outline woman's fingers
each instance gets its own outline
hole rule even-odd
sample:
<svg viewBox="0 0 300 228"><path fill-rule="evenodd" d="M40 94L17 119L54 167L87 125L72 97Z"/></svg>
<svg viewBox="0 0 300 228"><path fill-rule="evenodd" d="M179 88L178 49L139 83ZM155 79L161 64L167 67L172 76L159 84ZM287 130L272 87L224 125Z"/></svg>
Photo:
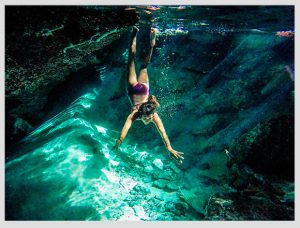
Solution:
<svg viewBox="0 0 300 228"><path fill-rule="evenodd" d="M182 159L178 158L180 159L176 159L177 162L180 166L183 162Z"/></svg>
<svg viewBox="0 0 300 228"><path fill-rule="evenodd" d="M171 154L172 159L174 159L179 165L183 163L184 157L180 155L184 154L183 152L179 152L173 149L169 151Z"/></svg>
<svg viewBox="0 0 300 228"><path fill-rule="evenodd" d="M184 159L183 156L180 155L185 153L181 152L179 152L174 150L174 154L177 154L175 155L183 159Z"/></svg>
<svg viewBox="0 0 300 228"><path fill-rule="evenodd" d="M172 154L176 160L178 164L182 164L184 162L181 160L184 160L184 157L179 154L183 154L184 153L173 150L173 153Z"/></svg>
<svg viewBox="0 0 300 228"><path fill-rule="evenodd" d="M185 158L179 154L177 154L177 156L183 159Z"/></svg>
<svg viewBox="0 0 300 228"><path fill-rule="evenodd" d="M175 160L175 162L180 165L182 164L182 160L181 159L174 156L171 157Z"/></svg>
<svg viewBox="0 0 300 228"><path fill-rule="evenodd" d="M179 152L179 151L174 150L172 151L178 154L185 154L183 152Z"/></svg>

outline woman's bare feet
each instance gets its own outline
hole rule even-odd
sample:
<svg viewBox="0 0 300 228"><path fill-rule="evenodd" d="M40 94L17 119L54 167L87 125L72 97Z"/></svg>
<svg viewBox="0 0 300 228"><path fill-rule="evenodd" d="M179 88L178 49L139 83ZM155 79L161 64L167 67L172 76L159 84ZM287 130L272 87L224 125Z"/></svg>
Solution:
<svg viewBox="0 0 300 228"><path fill-rule="evenodd" d="M156 32L157 32L155 28L151 28L150 33L150 46L153 47L155 46L156 38Z"/></svg>

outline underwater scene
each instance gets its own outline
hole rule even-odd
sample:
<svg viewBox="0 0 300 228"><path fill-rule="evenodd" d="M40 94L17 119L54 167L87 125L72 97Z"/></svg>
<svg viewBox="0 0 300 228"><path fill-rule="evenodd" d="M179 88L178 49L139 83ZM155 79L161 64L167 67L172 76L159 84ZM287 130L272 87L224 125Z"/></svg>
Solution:
<svg viewBox="0 0 300 228"><path fill-rule="evenodd" d="M5 220L82 221L207 221L294 220L294 18L294 6L190 6L184 5L156 6L5 6Z"/></svg>

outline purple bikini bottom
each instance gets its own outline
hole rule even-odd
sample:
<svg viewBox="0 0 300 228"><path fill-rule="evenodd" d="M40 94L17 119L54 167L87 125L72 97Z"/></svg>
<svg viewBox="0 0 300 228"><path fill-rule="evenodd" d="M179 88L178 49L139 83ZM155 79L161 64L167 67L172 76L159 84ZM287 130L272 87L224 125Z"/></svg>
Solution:
<svg viewBox="0 0 300 228"><path fill-rule="evenodd" d="M138 82L135 86L131 87L128 89L128 93L131 95L149 95L149 88L146 84Z"/></svg>

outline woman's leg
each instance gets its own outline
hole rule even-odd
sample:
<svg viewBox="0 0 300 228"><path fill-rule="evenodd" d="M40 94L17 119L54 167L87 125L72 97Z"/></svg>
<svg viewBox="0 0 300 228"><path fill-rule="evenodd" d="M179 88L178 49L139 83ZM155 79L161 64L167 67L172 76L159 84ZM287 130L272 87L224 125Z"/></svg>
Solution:
<svg viewBox="0 0 300 228"><path fill-rule="evenodd" d="M152 55L153 49L155 45L156 34L156 30L153 28L151 28L150 35L150 45L149 50L147 55L144 59L144 63L141 66L139 75L138 82L145 83L149 83L148 75L147 71L147 67L150 61Z"/></svg>
<svg viewBox="0 0 300 228"><path fill-rule="evenodd" d="M131 44L129 48L128 65L128 71L129 69L128 76L128 84L131 86L135 86L133 85L137 84L137 78L135 68L134 59L136 52L136 39L137 33L139 30L135 25L133 28L132 39Z"/></svg>

